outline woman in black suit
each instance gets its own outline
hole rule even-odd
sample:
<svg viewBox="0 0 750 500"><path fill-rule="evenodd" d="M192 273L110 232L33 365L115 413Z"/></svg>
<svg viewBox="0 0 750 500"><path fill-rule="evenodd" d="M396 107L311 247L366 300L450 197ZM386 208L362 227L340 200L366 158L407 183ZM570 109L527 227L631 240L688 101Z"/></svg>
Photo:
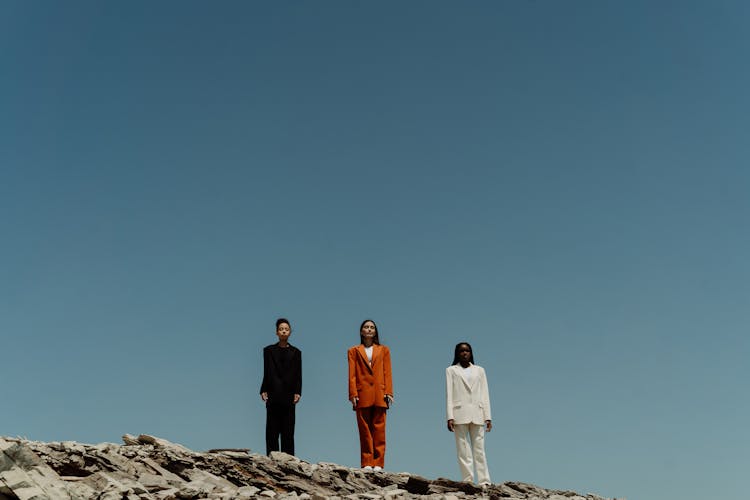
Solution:
<svg viewBox="0 0 750 500"><path fill-rule="evenodd" d="M267 411L266 432L266 442L267 454L279 450L294 456L295 405L300 401L302 381L301 351L289 343L288 339L291 334L291 327L289 321L284 318L279 318L276 322L276 335L280 341L264 348L263 352L264 364L264 375L260 391L260 396L265 403ZM279 438L282 444L279 448Z"/></svg>

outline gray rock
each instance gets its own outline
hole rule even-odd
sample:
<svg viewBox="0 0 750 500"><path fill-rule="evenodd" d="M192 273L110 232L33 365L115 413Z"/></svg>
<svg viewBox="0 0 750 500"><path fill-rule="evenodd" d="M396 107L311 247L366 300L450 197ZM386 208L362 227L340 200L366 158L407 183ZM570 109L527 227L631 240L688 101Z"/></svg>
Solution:
<svg viewBox="0 0 750 500"><path fill-rule="evenodd" d="M288 454L283 452L275 451L270 452L270 457L275 460L283 462L300 462L300 459L293 455Z"/></svg>
<svg viewBox="0 0 750 500"><path fill-rule="evenodd" d="M246 451L226 450L217 450L209 452L212 453L217 453L233 458L245 458L249 456L248 452Z"/></svg>
<svg viewBox="0 0 750 500"><path fill-rule="evenodd" d="M180 488L176 495L176 498L183 499L194 499L207 496L209 492L199 486L191 483L187 483Z"/></svg>
<svg viewBox="0 0 750 500"><path fill-rule="evenodd" d="M387 500L391 500L401 498L405 496L408 492L405 490L400 489L396 487L397 488L390 489L384 492L384 498ZM457 500L457 497L455 497L449 500ZM391 486L396 486L395 484Z"/></svg>
<svg viewBox="0 0 750 500"><path fill-rule="evenodd" d="M177 500L177 493L180 491L176 488L169 488L169 489L158 491L153 493L152 495L155 499L160 500Z"/></svg>
<svg viewBox="0 0 750 500"><path fill-rule="evenodd" d="M123 497L131 494L140 495L151 498L147 489L133 478L117 471L107 472L100 471L85 478L82 482L95 491L108 494L114 495L113 498L117 496Z"/></svg>
<svg viewBox="0 0 750 500"><path fill-rule="evenodd" d="M239 488L238 487L237 492L238 496L243 497L252 497L254 496L260 491L259 488L252 486L243 486Z"/></svg>
<svg viewBox="0 0 750 500"><path fill-rule="evenodd" d="M138 475L138 482L145 488L150 492L162 490L166 490L170 489L173 485L165 478L159 475L155 474L147 473Z"/></svg>
<svg viewBox="0 0 750 500"><path fill-rule="evenodd" d="M350 468L327 462L312 464L291 455L275 452L269 457L242 449L215 449L205 453L196 453L183 446L146 434L136 437L125 434L123 438L124 445L106 443L87 445L68 441L43 443L19 439L0 438L0 498L18 498L22 500L64 499L89 500L121 499L145 500L273 498L277 500L424 500L516 499L531 500L607 500L595 495L581 495L571 491L550 490L517 481L491 485L485 493L475 485L442 478L430 479L412 474L388 472L366 473L358 468Z"/></svg>
<svg viewBox="0 0 750 500"><path fill-rule="evenodd" d="M40 500L49 498L65 500L71 498L70 491L67 486L55 471L45 463L32 451L21 443L0 438L0 490L7 496L14 495L21 500L32 499Z"/></svg>
<svg viewBox="0 0 750 500"><path fill-rule="evenodd" d="M204 470L195 468L184 471L184 475L190 479L190 483L198 487L207 492L222 488L234 490L237 487L229 481Z"/></svg>

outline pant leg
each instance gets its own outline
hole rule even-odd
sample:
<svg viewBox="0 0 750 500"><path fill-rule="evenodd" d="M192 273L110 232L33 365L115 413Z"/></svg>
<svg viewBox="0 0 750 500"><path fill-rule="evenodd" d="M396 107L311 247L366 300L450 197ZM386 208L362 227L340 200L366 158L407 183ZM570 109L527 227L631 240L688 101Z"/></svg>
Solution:
<svg viewBox="0 0 750 500"><path fill-rule="evenodd" d="M277 407L269 402L266 402L266 409L267 416L266 423L266 444L267 456L273 451L279 451L280 420L277 411Z"/></svg>
<svg viewBox="0 0 750 500"><path fill-rule="evenodd" d="M491 484L485 452L484 445L484 441L485 429L484 425L470 424L469 431L471 437L472 449L477 475L477 481L479 485Z"/></svg>
<svg viewBox="0 0 750 500"><path fill-rule="evenodd" d="M387 412L385 408L377 407L373 407L372 410L371 431L373 439L373 466L377 466L384 467L384 461L386 446L386 418Z"/></svg>
<svg viewBox="0 0 750 500"><path fill-rule="evenodd" d="M469 426L472 424L454 424L454 433L456 442L457 458L462 481L469 482L473 482L473 461L469 439Z"/></svg>
<svg viewBox="0 0 750 500"><path fill-rule="evenodd" d="M371 428L372 414L372 407L365 408L357 408L356 413L360 441L361 461L361 467L376 465L373 462L373 440Z"/></svg>
<svg viewBox="0 0 750 500"><path fill-rule="evenodd" d="M281 446L281 451L288 454L295 455L294 431L295 427L295 405L292 405L285 408L280 413L280 424Z"/></svg>

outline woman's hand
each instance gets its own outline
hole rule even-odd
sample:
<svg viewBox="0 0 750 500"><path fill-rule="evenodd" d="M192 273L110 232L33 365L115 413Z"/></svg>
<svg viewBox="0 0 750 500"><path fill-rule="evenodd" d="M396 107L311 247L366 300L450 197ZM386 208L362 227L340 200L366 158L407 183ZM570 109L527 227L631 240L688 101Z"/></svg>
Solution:
<svg viewBox="0 0 750 500"><path fill-rule="evenodd" d="M261 399L265 402L269 401L268 400L268 393L266 392L262 392L260 395Z"/></svg>
<svg viewBox="0 0 750 500"><path fill-rule="evenodd" d="M454 432L454 421L455 420L451 419L447 421L447 427L450 432Z"/></svg>
<svg viewBox="0 0 750 500"><path fill-rule="evenodd" d="M492 425L491 420L488 420L484 423L486 423L486 428L487 432L490 432L492 429Z"/></svg>
<svg viewBox="0 0 750 500"><path fill-rule="evenodd" d="M359 397L354 397L349 401L351 401L353 409L353 410L357 410L356 409L358 402Z"/></svg>
<svg viewBox="0 0 750 500"><path fill-rule="evenodd" d="M293 402L294 404L298 403L301 397L301 395L299 394L294 394L293 398Z"/></svg>
<svg viewBox="0 0 750 500"><path fill-rule="evenodd" d="M386 403L389 409L393 404L394 402L394 398L392 395L388 394L385 395L386 401Z"/></svg>

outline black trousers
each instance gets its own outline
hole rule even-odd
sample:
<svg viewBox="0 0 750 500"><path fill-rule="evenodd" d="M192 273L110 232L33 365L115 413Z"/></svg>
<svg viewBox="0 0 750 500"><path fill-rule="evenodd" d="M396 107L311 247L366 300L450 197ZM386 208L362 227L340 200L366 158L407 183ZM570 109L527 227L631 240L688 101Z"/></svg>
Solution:
<svg viewBox="0 0 750 500"><path fill-rule="evenodd" d="M294 456L294 438L295 416L295 405L277 405L267 402L266 407L267 411L266 430L266 442L267 454L270 455L271 451L281 451ZM282 444L279 449L279 439Z"/></svg>

